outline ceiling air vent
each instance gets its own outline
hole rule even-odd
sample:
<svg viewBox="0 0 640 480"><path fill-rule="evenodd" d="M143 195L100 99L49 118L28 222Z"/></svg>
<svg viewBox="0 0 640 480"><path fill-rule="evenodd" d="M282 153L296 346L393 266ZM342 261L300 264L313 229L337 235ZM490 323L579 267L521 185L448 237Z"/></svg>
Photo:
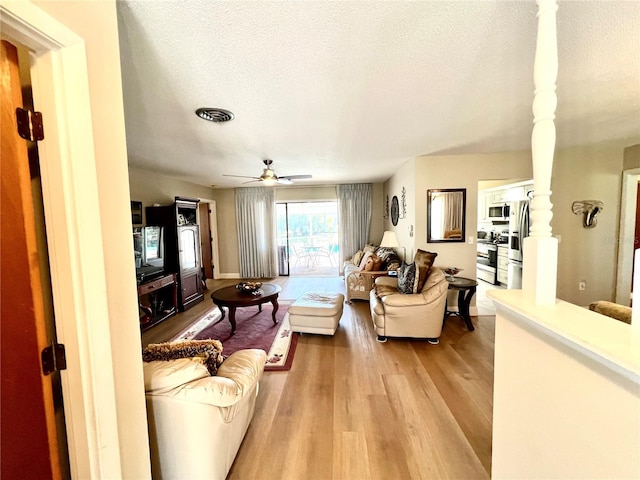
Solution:
<svg viewBox="0 0 640 480"><path fill-rule="evenodd" d="M196 110L196 114L201 118L205 120L218 123L230 121L230 120L234 119L234 114L230 111L218 108L200 108Z"/></svg>

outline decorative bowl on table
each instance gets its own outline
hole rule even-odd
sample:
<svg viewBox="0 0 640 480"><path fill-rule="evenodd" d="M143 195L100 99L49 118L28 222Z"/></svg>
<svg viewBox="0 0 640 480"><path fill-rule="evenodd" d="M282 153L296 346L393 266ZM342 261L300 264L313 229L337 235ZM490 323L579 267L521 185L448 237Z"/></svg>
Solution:
<svg viewBox="0 0 640 480"><path fill-rule="evenodd" d="M262 282L241 282L236 285L236 289L242 293L257 294L259 290L262 286Z"/></svg>
<svg viewBox="0 0 640 480"><path fill-rule="evenodd" d="M446 276L448 280L452 281L455 279L455 275L464 270L462 268L454 267L446 267L442 269Z"/></svg>

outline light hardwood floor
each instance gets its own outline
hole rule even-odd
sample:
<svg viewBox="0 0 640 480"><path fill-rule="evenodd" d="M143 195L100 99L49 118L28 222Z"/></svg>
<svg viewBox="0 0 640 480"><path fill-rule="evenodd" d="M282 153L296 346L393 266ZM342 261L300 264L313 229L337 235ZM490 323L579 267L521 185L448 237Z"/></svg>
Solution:
<svg viewBox="0 0 640 480"><path fill-rule="evenodd" d="M291 370L287 372L264 372L254 417L227 479L478 479L490 477L491 447L494 328L494 316L474 317L475 331L470 333L458 317L450 317L446 323L438 346L431 345L421 340L391 339L385 344L378 343L371 326L368 302L356 301L346 306L336 336L301 335ZM293 299L308 290L345 291L341 278L284 277L273 281L283 285L282 299ZM143 335L143 341L180 331L196 318L210 307L208 293L205 301L177 319L180 326L164 326L161 333L153 332L159 325ZM234 283L238 280L209 281L210 290Z"/></svg>

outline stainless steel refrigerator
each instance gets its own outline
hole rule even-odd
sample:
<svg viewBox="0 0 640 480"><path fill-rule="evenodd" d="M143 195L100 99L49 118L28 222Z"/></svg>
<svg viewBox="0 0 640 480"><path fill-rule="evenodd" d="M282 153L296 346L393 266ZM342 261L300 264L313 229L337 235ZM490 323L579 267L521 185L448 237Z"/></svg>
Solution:
<svg viewBox="0 0 640 480"><path fill-rule="evenodd" d="M523 258L522 251L523 241L525 237L529 236L529 200L514 201L510 203L509 220L508 279L507 289L522 289L522 262Z"/></svg>

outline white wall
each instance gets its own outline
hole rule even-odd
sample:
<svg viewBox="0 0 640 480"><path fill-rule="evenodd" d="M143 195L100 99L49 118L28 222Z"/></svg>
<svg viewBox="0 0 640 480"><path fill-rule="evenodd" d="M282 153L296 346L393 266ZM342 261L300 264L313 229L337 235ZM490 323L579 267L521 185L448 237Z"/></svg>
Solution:
<svg viewBox="0 0 640 480"><path fill-rule="evenodd" d="M631 169L640 168L640 144L630 146L624 149L623 156L623 170L627 170Z"/></svg>
<svg viewBox="0 0 640 480"><path fill-rule="evenodd" d="M640 473L640 337L633 335L631 326L565 302L542 309L527 302L521 291L491 291L490 296L495 297L497 310L495 339L492 464L492 479L639 479Z"/></svg>
<svg viewBox="0 0 640 480"><path fill-rule="evenodd" d="M475 242L477 223L478 182L482 180L494 180L520 178L532 178L532 168L530 152L513 152L511 153L477 155L423 156L415 159L416 208L415 219L416 225L415 248L439 253L434 265L444 267L451 266L462 267L464 271L461 276L476 279L476 264L477 248ZM466 188L466 235L474 237L474 243L427 243L427 189Z"/></svg>
<svg viewBox="0 0 640 480"><path fill-rule="evenodd" d="M415 233L411 236L410 231L411 226L415 232L416 199L416 187L415 162L413 159L404 163L393 176L384 185L384 189L383 206L388 199L390 209L392 198L396 195L401 205L402 201L401 193L403 188L405 189L406 207L406 217L399 219L397 225L393 226L391 219L390 212L388 218L384 219L384 230L390 230L395 231L400 245L405 248L405 253L399 248L400 254L405 254L407 263L411 263L415 254ZM379 244L381 236L375 244Z"/></svg>
<svg viewBox="0 0 640 480"><path fill-rule="evenodd" d="M92 119L105 266L108 308L109 315L119 437L122 468L122 478L150 478L150 468L146 414L144 395L135 272L132 260L131 225L124 118L121 85L119 51L115 2L106 0L98 2L61 2L33 1L37 6L84 38L86 47Z"/></svg>
<svg viewBox="0 0 640 480"><path fill-rule="evenodd" d="M128 169L129 173L129 183L131 200L136 201L141 201L143 205L143 223L146 223L146 218L145 207L150 206L156 203L163 205L172 205L176 196L188 197L202 199L211 199L214 189L180 180L170 176L151 171L130 166Z"/></svg>
<svg viewBox="0 0 640 480"><path fill-rule="evenodd" d="M553 169L551 201L553 205L552 231L554 235L561 235L561 240L558 246L558 266L557 297L574 304L584 306L596 300L614 301L617 255L621 182L623 163L623 149L595 147L585 147L560 150L556 152ZM571 206L573 202L580 200L599 200L604 202L604 209L597 217L597 226L586 230L582 225L582 216L573 214ZM578 291L578 282L582 280L586 281L587 287L585 291Z"/></svg>
<svg viewBox="0 0 640 480"><path fill-rule="evenodd" d="M586 305L595 300L614 300L617 256L617 242L620 200L620 184L623 166L623 150L609 147L587 147L560 150L556 152L552 184L552 202L554 206L553 235L561 235L558 264L558 298L580 305ZM407 188L407 221L400 220L396 229L400 243L407 246L407 255L409 262L418 248L439 253L435 265L442 266L454 265L464 269L462 276L475 278L476 245L467 243L426 243L426 222L427 216L426 195L427 189L450 188L467 188L466 229L467 237L476 235L478 181L522 178L533 178L530 151L499 154L443 156L424 156L408 162L384 184L385 195L398 195L403 185ZM580 218L571 212L572 201L585 199L603 200L606 208L598 217L598 225L592 229L583 229ZM636 165L635 146L625 150L625 165ZM408 238L408 225L415 221L415 238ZM586 280L587 289L579 292L577 285L580 280ZM386 219L384 229L392 229L390 219Z"/></svg>

